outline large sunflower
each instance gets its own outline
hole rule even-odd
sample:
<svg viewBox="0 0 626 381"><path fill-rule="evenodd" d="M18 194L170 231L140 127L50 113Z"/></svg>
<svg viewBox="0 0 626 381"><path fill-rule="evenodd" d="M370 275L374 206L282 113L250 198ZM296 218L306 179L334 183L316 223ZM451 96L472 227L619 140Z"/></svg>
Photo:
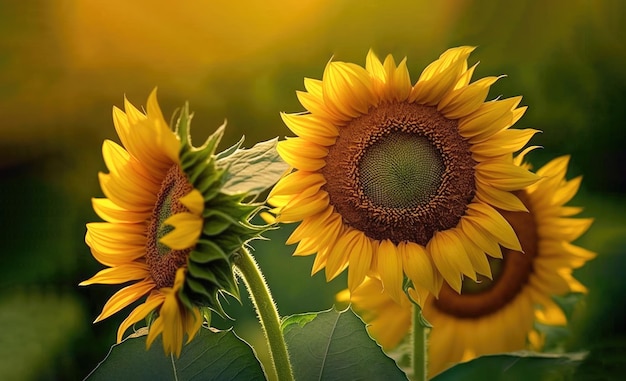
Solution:
<svg viewBox="0 0 626 381"><path fill-rule="evenodd" d="M526 349L529 343L537 345L534 322L557 326L566 325L566 317L550 296L586 292L586 288L572 277L572 270L581 266L596 254L571 243L588 229L593 220L570 218L582 209L575 207L564 206L577 192L582 178L565 179L568 160L567 156L551 161L536 172L543 179L517 194L530 212L501 212L517 233L524 252L503 248L503 260L491 260L494 279L482 278L479 284L470 279L464 279L461 295L445 285L437 298L429 295L423 308L423 315L434 326L429 336L429 374L433 376L457 362L469 360L480 355ZM350 295L347 290L337 296L342 300L351 299L354 306L371 325L370 332L387 350L396 346L410 330L411 305L407 297L403 297L399 304L381 292L382 286L378 279L369 279Z"/></svg>
<svg viewBox="0 0 626 381"><path fill-rule="evenodd" d="M184 334L191 340L198 331L209 309L221 311L217 294L224 292L237 296L238 291L233 275L231 257L245 241L257 235L261 229L248 224L248 217L258 206L241 204L242 196L222 193L222 180L225 170L218 167L214 150L223 132L222 127L200 148L192 147L189 135L189 113L185 106L178 122L176 132L172 131L164 119L154 90L148 100L145 114L125 100L125 112L117 108L113 109L114 125L124 147L108 140L103 143L103 155L109 174L99 174L100 183L106 198L93 198L93 208L105 222L87 223L86 242L96 260L108 267L80 285L133 283L116 292L108 301L95 321L103 320L135 302L147 294L146 300L137 306L120 325L117 335L118 343L129 327L155 311L147 339L148 347L161 332L165 352L180 355Z"/></svg>
<svg viewBox="0 0 626 381"><path fill-rule="evenodd" d="M462 276L476 280L479 275L491 277L487 256L500 257L499 245L520 251L519 242L510 225L496 209L525 212L525 207L513 192L534 183L538 177L512 163L512 153L522 148L537 130L508 129L523 115L526 107L518 107L522 97L485 101L490 87L499 77L488 77L469 83L476 65L468 69L467 58L474 48L461 47L448 50L426 68L415 84L411 83L405 59L398 66L390 55L382 63L370 50L364 68L351 63L330 62L325 69L322 80L304 79L306 92L298 92L298 99L309 112L297 114L282 114L283 121L298 136L279 143L278 150L283 159L295 169L275 186L268 199L279 222L302 222L288 240L288 244L300 242L293 255L309 255L317 253L312 272L325 268L328 281L348 267L348 286L353 291L370 272L381 279L385 290L398 302L401 298L405 274L416 288L438 293L444 279L454 289L460 292Z"/></svg>

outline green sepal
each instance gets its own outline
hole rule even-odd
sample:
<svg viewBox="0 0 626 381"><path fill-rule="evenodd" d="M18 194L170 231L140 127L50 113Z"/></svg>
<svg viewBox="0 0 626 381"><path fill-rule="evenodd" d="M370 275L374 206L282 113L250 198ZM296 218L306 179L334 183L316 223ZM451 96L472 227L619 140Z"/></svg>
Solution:
<svg viewBox="0 0 626 381"><path fill-rule="evenodd" d="M181 302L189 308L205 308L227 317L220 303L220 295L228 294L239 300L240 294L233 270L233 256L249 241L258 237L269 227L252 225L249 220L261 209L263 205L244 202L274 184L278 179L284 162L280 161L275 149L276 141L263 142L250 149L241 149L244 138L224 151L216 154L216 149L224 133L225 124L219 127L205 142L202 146L197 148L192 145L190 133L190 125L192 116L189 112L189 107L186 103L182 109L176 125L176 130L181 140L180 155L180 165L194 189L200 192L204 200L203 227L199 239L189 254L187 261L187 272L184 284L179 293ZM256 181L257 174L263 179ZM226 183L230 184L228 189L224 188ZM264 167L268 172L266 177ZM236 188L242 191L232 191Z"/></svg>
<svg viewBox="0 0 626 381"><path fill-rule="evenodd" d="M207 161L196 164L187 168L183 168L189 180L194 186L198 185L196 184L206 178L212 181L211 177L218 171L214 165L213 159L207 159Z"/></svg>
<svg viewBox="0 0 626 381"><path fill-rule="evenodd" d="M241 202L245 196L241 195L227 195L220 193L208 202L206 206L212 210L216 210L228 215L232 216L232 218L238 221L246 220L250 218L252 213L256 211L261 206L257 204L242 204Z"/></svg>
<svg viewBox="0 0 626 381"><path fill-rule="evenodd" d="M213 242L205 239L200 239L190 254L190 259L196 262L206 263L218 260L228 260L228 256L220 246Z"/></svg>
<svg viewBox="0 0 626 381"><path fill-rule="evenodd" d="M203 233L208 236L215 236L220 234L230 227L233 223L227 219L221 218L215 215L214 214L213 218L205 219L205 223L203 229Z"/></svg>
<svg viewBox="0 0 626 381"><path fill-rule="evenodd" d="M242 137L237 143L225 150L215 155L216 159L218 162L222 159L226 157L231 155L239 149L243 143L245 139L246 138L242 136Z"/></svg>
<svg viewBox="0 0 626 381"><path fill-rule="evenodd" d="M200 308L207 308L216 313L222 317L227 318L228 316L221 306L221 303L218 297L220 289L212 286L208 293L198 294L193 291L187 282L184 287L180 292L186 296L180 298L183 303L187 303L191 306L196 306L194 307L205 306Z"/></svg>
<svg viewBox="0 0 626 381"><path fill-rule="evenodd" d="M179 137L181 141L181 153L191 147L190 127L191 117L189 113L189 103L186 101L181 110L181 113L176 123L175 132Z"/></svg>
<svg viewBox="0 0 626 381"><path fill-rule="evenodd" d="M189 271L193 274L194 277L209 281L217 285L219 284L219 281L211 269L205 269L203 265L200 263L192 261L188 261L188 267Z"/></svg>
<svg viewBox="0 0 626 381"><path fill-rule="evenodd" d="M240 223L241 219L234 218L234 217L229 214L219 210L212 208L206 208L203 212L203 218L212 220L215 219L228 221L230 224L235 225L239 223Z"/></svg>
<svg viewBox="0 0 626 381"><path fill-rule="evenodd" d="M221 179L224 175L224 171L216 169L211 173L206 174L206 176L199 177L194 184L194 188L201 192L205 200L205 201L209 201L218 194L221 187Z"/></svg>

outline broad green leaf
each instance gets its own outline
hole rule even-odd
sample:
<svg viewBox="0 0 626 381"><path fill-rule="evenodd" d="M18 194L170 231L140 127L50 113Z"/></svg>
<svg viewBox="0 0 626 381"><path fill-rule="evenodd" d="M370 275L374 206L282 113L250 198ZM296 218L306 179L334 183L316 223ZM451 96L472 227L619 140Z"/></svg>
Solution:
<svg viewBox="0 0 626 381"><path fill-rule="evenodd" d="M239 194L244 193L248 195L255 196L273 186L288 169L289 167L280 157L276 150L277 138L271 140L259 143L249 149L238 149L228 156L222 157L217 161L218 167L228 169L224 177L224 183L222 188L222 192L232 194Z"/></svg>
<svg viewBox="0 0 626 381"><path fill-rule="evenodd" d="M577 368L587 354L585 353L554 354L536 353L522 351L506 354L482 356L468 362L458 364L433 378L432 381L464 380L519 381L531 380L535 381L554 380L571 380Z"/></svg>
<svg viewBox="0 0 626 381"><path fill-rule="evenodd" d="M343 311L332 310L321 312L291 316L283 322L282 327L289 351L296 380L300 381L313 380L354 380L358 379L373 380L407 380L406 375L401 371L393 360L385 355L380 347L368 334L363 321L349 308Z"/></svg>
<svg viewBox="0 0 626 381"><path fill-rule="evenodd" d="M113 345L108 355L87 378L94 381L101 380L174 380L178 381L197 380L229 380L233 379L252 380L265 380L263 370L251 347L230 330L215 332L209 329L202 328L196 337L188 344L184 346L180 358L165 355L162 346L161 337L157 338L149 350L146 350L147 329L143 328L120 344Z"/></svg>

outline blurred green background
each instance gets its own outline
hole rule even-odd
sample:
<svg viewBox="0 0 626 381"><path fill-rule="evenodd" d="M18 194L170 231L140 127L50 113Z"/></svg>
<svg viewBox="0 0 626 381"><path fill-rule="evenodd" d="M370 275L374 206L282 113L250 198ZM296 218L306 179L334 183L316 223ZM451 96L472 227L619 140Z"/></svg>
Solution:
<svg viewBox="0 0 626 381"><path fill-rule="evenodd" d="M103 138L117 140L111 118L111 106L121 107L124 94L136 105L143 105L154 85L159 87L160 104L167 116L188 99L195 113L193 134L198 144L227 118L228 126L223 148L245 134L248 147L258 141L291 134L279 119L279 111L302 111L294 92L303 89L303 76L319 78L329 58L363 64L370 46L382 57L390 52L398 58L407 56L413 81L424 67L450 46L479 45L470 61L481 61L475 76L508 74L494 85L490 97L522 95L529 110L517 126L544 130L531 142L546 148L528 156L537 166L561 154L572 154L569 176L584 175L583 187L572 204L585 206L584 215L597 218L592 228L578 243L599 253L597 258L575 274L591 289L582 307L574 315L569 350L590 349L591 353L577 374L582 380L616 375L626 362L625 260L626 238L626 106L626 2L579 0L496 2L469 0L417 1L317 0L252 2L77 0L15 2L0 0L0 236L2 240L0 266L0 380L82 379L103 359L115 338L115 330L127 314L121 313L95 325L91 323L115 288L104 286L80 288L76 285L100 269L84 243L85 223L99 220L91 209L90 198L101 195L96 172L106 170L100 153ZM255 244L256 254L283 315L332 307L334 293L345 286L345 278L326 284L322 274L309 278L312 258L291 258L292 249L282 244L293 226L267 234L273 240ZM250 304L244 295L242 305L231 299L226 308L235 321L214 321L220 327L236 326L237 332L253 343L259 343L258 330Z"/></svg>

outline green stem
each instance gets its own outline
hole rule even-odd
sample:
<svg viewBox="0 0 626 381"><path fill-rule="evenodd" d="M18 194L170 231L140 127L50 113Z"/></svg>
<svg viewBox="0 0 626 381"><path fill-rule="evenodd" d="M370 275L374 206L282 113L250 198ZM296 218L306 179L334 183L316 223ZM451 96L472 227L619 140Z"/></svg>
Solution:
<svg viewBox="0 0 626 381"><path fill-rule="evenodd" d="M412 367L414 380L419 381L427 381L427 335L431 326L424 318L422 314L421 308L418 304L413 304L413 323L412 321L413 333L412 337L413 341Z"/></svg>
<svg viewBox="0 0 626 381"><path fill-rule="evenodd" d="M246 286L257 313L268 344L272 361L273 377L279 381L293 381L294 379L285 341L281 329L279 315L269 289L257 263L247 250L243 249L240 256L236 261L237 266Z"/></svg>

